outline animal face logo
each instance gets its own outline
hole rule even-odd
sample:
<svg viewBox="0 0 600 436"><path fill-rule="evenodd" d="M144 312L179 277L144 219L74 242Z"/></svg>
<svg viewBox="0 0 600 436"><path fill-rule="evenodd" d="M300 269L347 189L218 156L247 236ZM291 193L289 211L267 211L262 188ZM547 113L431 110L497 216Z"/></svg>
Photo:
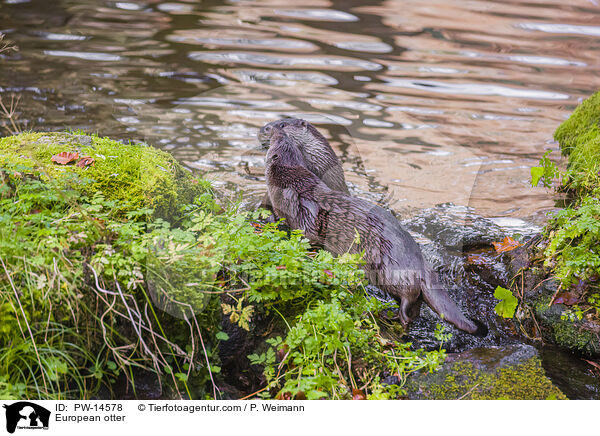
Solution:
<svg viewBox="0 0 600 436"><path fill-rule="evenodd" d="M6 417L6 428L9 433L14 433L17 428L22 429L48 429L51 412L43 407L31 402L23 401L8 405L4 405Z"/></svg>

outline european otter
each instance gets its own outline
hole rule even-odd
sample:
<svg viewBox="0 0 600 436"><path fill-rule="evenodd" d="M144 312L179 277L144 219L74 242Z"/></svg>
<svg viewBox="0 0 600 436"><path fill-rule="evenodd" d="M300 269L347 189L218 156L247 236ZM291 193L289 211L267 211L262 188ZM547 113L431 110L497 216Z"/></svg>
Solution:
<svg viewBox="0 0 600 436"><path fill-rule="evenodd" d="M305 120L294 118L287 118L276 121L270 122L261 128L258 135L258 139L263 147L269 148L271 135L275 128L282 130L301 152L304 158L306 168L313 173L327 185L330 189L350 195L345 180L342 166L337 156L326 139L312 124Z"/></svg>
<svg viewBox="0 0 600 436"><path fill-rule="evenodd" d="M444 319L458 328L474 335L486 336L488 327L477 321L472 321L464 316L438 280L437 275L424 259L420 249L412 237L402 228L397 219L384 209L368 202L331 189L308 169L304 156L285 132L285 128L273 125L270 134L270 145L267 155L266 175L269 198L277 215L286 219L287 223L291 228L303 230L306 237L334 254L355 253L364 250L365 268L367 279L398 301L400 308L400 320L405 326L419 314L421 294L427 304ZM354 244L355 231L360 235L360 244Z"/></svg>

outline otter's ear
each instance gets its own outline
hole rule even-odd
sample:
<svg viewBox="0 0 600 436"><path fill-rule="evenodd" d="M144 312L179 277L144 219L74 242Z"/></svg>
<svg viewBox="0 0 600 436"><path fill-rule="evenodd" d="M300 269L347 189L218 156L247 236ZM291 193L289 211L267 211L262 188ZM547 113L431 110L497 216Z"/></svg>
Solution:
<svg viewBox="0 0 600 436"><path fill-rule="evenodd" d="M302 127L306 130L308 127L308 122L304 120L301 120L300 123Z"/></svg>

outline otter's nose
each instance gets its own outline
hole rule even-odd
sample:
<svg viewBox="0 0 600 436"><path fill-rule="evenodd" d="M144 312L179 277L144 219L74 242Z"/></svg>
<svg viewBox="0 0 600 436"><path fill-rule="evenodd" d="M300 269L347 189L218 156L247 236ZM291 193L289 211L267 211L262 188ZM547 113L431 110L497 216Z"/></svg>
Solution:
<svg viewBox="0 0 600 436"><path fill-rule="evenodd" d="M260 143L264 148L268 148L271 135L273 130L271 125L267 124L260 129L258 134L258 138Z"/></svg>

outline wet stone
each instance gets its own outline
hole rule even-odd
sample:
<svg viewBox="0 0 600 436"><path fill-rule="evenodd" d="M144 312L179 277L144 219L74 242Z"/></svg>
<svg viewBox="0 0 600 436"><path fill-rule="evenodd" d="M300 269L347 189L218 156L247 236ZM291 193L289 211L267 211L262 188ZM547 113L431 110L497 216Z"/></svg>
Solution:
<svg viewBox="0 0 600 436"><path fill-rule="evenodd" d="M500 240L506 235L505 231L491 220L475 214L472 208L457 206L450 203L446 203L424 211L404 223L407 228L422 235L447 249L461 251L477 247L488 246L493 242Z"/></svg>
<svg viewBox="0 0 600 436"><path fill-rule="evenodd" d="M450 355L439 371L432 373L420 373L411 378L406 385L408 397L414 399L567 399L562 391L556 387L546 375L542 367L538 351L534 347L522 344L499 347L476 348L460 354Z"/></svg>

